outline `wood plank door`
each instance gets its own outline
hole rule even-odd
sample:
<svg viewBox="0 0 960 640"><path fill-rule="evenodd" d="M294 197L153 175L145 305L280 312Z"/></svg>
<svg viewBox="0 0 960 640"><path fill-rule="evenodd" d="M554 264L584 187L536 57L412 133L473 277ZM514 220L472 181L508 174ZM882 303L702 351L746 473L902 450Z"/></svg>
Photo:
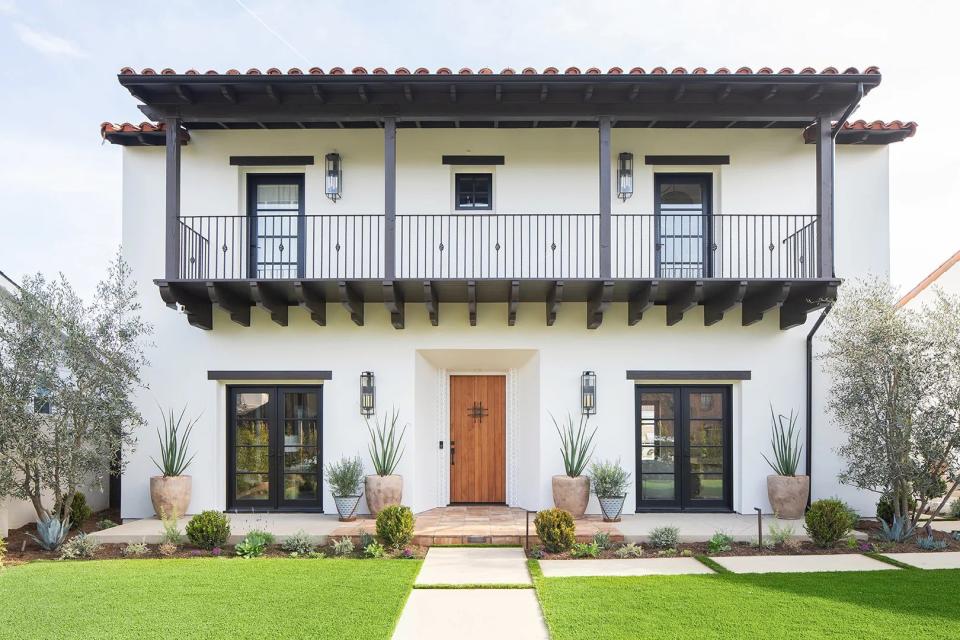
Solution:
<svg viewBox="0 0 960 640"><path fill-rule="evenodd" d="M456 375L450 377L450 503L505 503L505 375Z"/></svg>

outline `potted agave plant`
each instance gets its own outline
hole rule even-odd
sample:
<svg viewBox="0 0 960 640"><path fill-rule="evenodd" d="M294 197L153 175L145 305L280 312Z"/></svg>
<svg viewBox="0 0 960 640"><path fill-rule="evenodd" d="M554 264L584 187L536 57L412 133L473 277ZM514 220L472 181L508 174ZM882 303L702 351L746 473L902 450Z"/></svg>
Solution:
<svg viewBox="0 0 960 640"><path fill-rule="evenodd" d="M371 439L368 448L375 474L365 476L365 496L370 513L375 516L387 506L401 504L403 481L402 476L394 474L403 453L402 441L407 428L406 424L398 433L397 426L400 417L397 411L393 410L390 416L385 416L382 422L374 420L372 426L368 419L366 423Z"/></svg>
<svg viewBox="0 0 960 640"><path fill-rule="evenodd" d="M151 458L163 475L150 477L150 496L156 514L162 518L172 515L179 516L186 514L190 503L192 487L190 475L183 475L195 456L189 456L189 440L194 426L200 417L184 422L186 406L177 417L171 409L168 413L162 413L164 421L164 431L157 430L160 447L160 460Z"/></svg>
<svg viewBox="0 0 960 640"><path fill-rule="evenodd" d="M620 464L619 458L616 462L604 461L592 464L590 468L590 476L593 492L597 497L600 505L604 520L608 522L619 522L631 475Z"/></svg>
<svg viewBox="0 0 960 640"><path fill-rule="evenodd" d="M597 428L588 434L588 415L582 415L578 428L574 423L574 419L568 414L566 423L562 429L555 417L551 416L561 440L561 451L564 463L565 475L556 475L552 477L552 489L555 506L570 513L575 518L581 518L584 514L589 500L590 488L590 479L583 474L592 454L592 444Z"/></svg>
<svg viewBox="0 0 960 640"><path fill-rule="evenodd" d="M777 519L798 519L803 517L810 489L809 476L797 474L802 448L799 441L800 433L796 426L797 415L791 410L790 416L776 415L771 404L771 444L773 452L773 461L761 454L775 473L767 476L767 488L769 501Z"/></svg>
<svg viewBox="0 0 960 640"><path fill-rule="evenodd" d="M326 465L327 482L330 488L339 516L340 521L351 521L355 519L355 513L361 497L361 486L363 479L362 461L359 456L352 458L345 457L336 463Z"/></svg>

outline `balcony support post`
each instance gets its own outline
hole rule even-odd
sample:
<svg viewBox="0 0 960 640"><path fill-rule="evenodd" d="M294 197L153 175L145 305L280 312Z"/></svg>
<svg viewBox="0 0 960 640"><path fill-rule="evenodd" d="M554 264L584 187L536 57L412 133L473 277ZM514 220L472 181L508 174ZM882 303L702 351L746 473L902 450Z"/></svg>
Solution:
<svg viewBox="0 0 960 640"><path fill-rule="evenodd" d="M384 272L384 278L388 281L394 280L396 272L396 117L384 117L384 190L385 194L384 207L384 257L385 261Z"/></svg>
<svg viewBox="0 0 960 640"><path fill-rule="evenodd" d="M179 229L180 207L180 182L181 166L180 119L175 117L164 118L165 132L165 266L164 272L167 280L174 280L179 278L180 236Z"/></svg>
<svg viewBox="0 0 960 640"><path fill-rule="evenodd" d="M816 194L818 222L817 229L817 247L819 258L819 267L817 275L821 278L834 278L834 187L835 165L835 146L832 134L832 124L830 115L819 115L816 122L816 168L817 190Z"/></svg>
<svg viewBox="0 0 960 640"><path fill-rule="evenodd" d="M611 120L609 116L600 116L598 124L599 138L599 238L600 279L607 279L611 278L611 156Z"/></svg>

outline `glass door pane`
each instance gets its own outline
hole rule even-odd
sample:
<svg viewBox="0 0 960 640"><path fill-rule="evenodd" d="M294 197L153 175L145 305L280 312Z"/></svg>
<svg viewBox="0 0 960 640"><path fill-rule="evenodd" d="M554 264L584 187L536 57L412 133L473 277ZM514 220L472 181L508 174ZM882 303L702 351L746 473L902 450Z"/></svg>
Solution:
<svg viewBox="0 0 960 640"><path fill-rule="evenodd" d="M676 437L678 422L676 395L676 390L650 391L638 390L638 505L648 508L653 507L667 507L676 505L679 495L677 477Z"/></svg>
<svg viewBox="0 0 960 640"><path fill-rule="evenodd" d="M233 393L233 436L232 440L233 500L235 504L267 507L271 504L273 495L271 478L272 464L271 433L273 429L273 411L272 394L267 391L244 391Z"/></svg>
<svg viewBox="0 0 960 640"><path fill-rule="evenodd" d="M730 426L727 408L727 391L723 389L686 389L684 393L686 444L684 506L693 507L727 506L728 459Z"/></svg>
<svg viewBox="0 0 960 640"><path fill-rule="evenodd" d="M252 266L250 277L261 279L274 279L302 277L302 240L304 236L303 201L303 177L282 175L248 176L249 200L249 214L252 226L251 241Z"/></svg>
<svg viewBox="0 0 960 640"><path fill-rule="evenodd" d="M321 462L319 421L320 417L319 394L314 390L281 390L282 403L281 408L281 418L283 445L283 495L281 503L302 505L308 503L319 506L321 495Z"/></svg>
<svg viewBox="0 0 960 640"><path fill-rule="evenodd" d="M680 175L662 174L656 176L656 238L658 253L657 276L667 278L697 278L706 276L706 221L710 211L710 176L679 174Z"/></svg>

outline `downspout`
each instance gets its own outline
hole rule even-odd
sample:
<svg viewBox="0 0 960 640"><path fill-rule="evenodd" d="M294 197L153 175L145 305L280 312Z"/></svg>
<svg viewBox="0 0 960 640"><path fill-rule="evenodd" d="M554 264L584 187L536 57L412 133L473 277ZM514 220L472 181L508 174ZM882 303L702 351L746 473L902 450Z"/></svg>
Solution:
<svg viewBox="0 0 960 640"><path fill-rule="evenodd" d="M807 507L809 508L812 498L812 446L813 436L812 397L813 371L813 338L825 320L832 308L832 304L828 304L824 309L808 334L806 340L806 430L805 463L806 472L810 483L810 490L808 494Z"/></svg>

